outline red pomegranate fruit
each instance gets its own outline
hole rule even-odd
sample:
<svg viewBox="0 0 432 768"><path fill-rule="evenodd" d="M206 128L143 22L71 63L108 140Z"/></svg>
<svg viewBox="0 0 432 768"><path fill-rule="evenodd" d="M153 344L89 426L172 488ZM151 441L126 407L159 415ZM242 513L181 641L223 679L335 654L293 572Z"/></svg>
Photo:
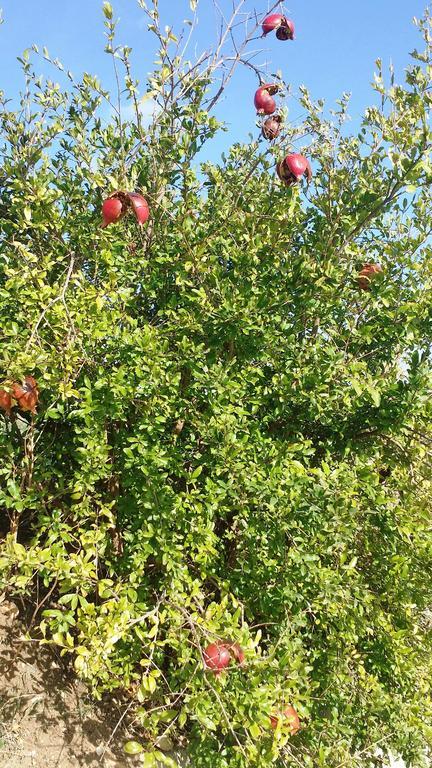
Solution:
<svg viewBox="0 0 432 768"><path fill-rule="evenodd" d="M231 656L228 646L222 643L212 643L205 648L203 655L206 668L212 670L215 674L219 674L230 664Z"/></svg>
<svg viewBox="0 0 432 768"><path fill-rule="evenodd" d="M277 166L277 173L282 182L289 186L299 182L304 175L309 183L312 177L312 171L310 163L303 155L294 153L285 157L284 160L280 161Z"/></svg>
<svg viewBox="0 0 432 768"><path fill-rule="evenodd" d="M284 20L284 16L281 14L272 14L267 16L262 23L262 28L264 36L277 29L281 26Z"/></svg>
<svg viewBox="0 0 432 768"><path fill-rule="evenodd" d="M254 103L258 114L262 114L271 115L276 109L276 101L272 96L278 92L279 88L278 84L264 84L258 88L255 94Z"/></svg>
<svg viewBox="0 0 432 768"><path fill-rule="evenodd" d="M12 396L9 392L4 389L0 389L0 408L5 411L9 416L12 408Z"/></svg>
<svg viewBox="0 0 432 768"><path fill-rule="evenodd" d="M128 211L132 210L139 225L141 226L148 221L150 214L149 206L146 199L138 193L132 192L132 193L117 191L103 202L102 209L102 215L103 221L101 226L104 228L111 224L120 220Z"/></svg>
<svg viewBox="0 0 432 768"><path fill-rule="evenodd" d="M262 127L262 134L267 140L272 141L276 139L279 135L281 130L282 124L282 117L279 115L272 115L265 120Z"/></svg>
<svg viewBox="0 0 432 768"><path fill-rule="evenodd" d="M36 408L39 398L39 392L36 380L33 376L26 376L24 381L22 384L14 383L12 387L12 395L21 410L36 413Z"/></svg>
<svg viewBox="0 0 432 768"><path fill-rule="evenodd" d="M276 30L276 35L279 40L293 40L294 38L295 29L293 21L288 19L281 14L272 14L267 16L262 23L263 36L265 36L271 32Z"/></svg>
<svg viewBox="0 0 432 768"><path fill-rule="evenodd" d="M103 202L102 209L103 224L102 225L103 228L117 221L121 218L123 211L123 207L120 199L116 198L108 198Z"/></svg>
<svg viewBox="0 0 432 768"><path fill-rule="evenodd" d="M292 735L298 732L301 726L299 717L294 707L290 705L284 709L282 713L278 713L270 716L270 720L271 728L275 730L277 727L281 719L286 722Z"/></svg>
<svg viewBox="0 0 432 768"><path fill-rule="evenodd" d="M369 291L371 287L371 282L376 275L383 272L382 268L379 264L368 263L363 266L358 275L357 282L360 289L365 291Z"/></svg>
<svg viewBox="0 0 432 768"><path fill-rule="evenodd" d="M142 225L148 221L150 215L150 211L149 206L146 199L141 195L137 193L129 193L129 199L133 210L137 220L140 225Z"/></svg>

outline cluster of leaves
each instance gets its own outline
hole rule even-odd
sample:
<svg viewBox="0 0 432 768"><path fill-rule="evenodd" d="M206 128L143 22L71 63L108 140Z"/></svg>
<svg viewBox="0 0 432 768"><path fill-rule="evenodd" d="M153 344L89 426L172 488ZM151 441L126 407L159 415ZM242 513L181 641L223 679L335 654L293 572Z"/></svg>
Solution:
<svg viewBox="0 0 432 768"><path fill-rule="evenodd" d="M89 75L67 87L36 77L28 52L22 58L26 86L17 109L1 98L0 201L0 384L33 374L41 390L37 413L0 414L1 579L3 586L39 599L39 637L61 647L96 694L123 692L135 702L140 734L127 750L143 753L143 765L174 764L158 747L163 739L186 745L196 768L250 768L257 766L362 767L379 761L377 747L391 748L419 767L432 740L431 655L432 550L430 517L432 266L429 236L432 230L429 17L420 23L427 49L415 55L404 86L375 77L380 104L368 109L357 136L346 133L347 98L328 119L303 89L304 124L290 128L270 150L261 138L247 145L235 144L224 161L198 166L200 147L223 128L211 113L221 84L215 81L222 45L193 64L181 59L173 30L161 31L156 5L148 14L161 50L148 90L159 109L151 126L144 126L127 48L116 46L112 8L105 2L109 53L126 74L118 102L127 95L136 110L135 119L124 120L117 106L108 124L99 116L110 95ZM106 230L99 229L101 199L121 188L145 192L153 219L142 233L129 218ZM316 174L306 194L280 185L273 172L276 159L304 140ZM202 648L219 639L241 644L247 661L217 677L203 668ZM273 732L268 718L287 703L296 706L303 728L293 737L283 723ZM384 271L368 292L359 292L355 277L364 261L380 262Z"/></svg>

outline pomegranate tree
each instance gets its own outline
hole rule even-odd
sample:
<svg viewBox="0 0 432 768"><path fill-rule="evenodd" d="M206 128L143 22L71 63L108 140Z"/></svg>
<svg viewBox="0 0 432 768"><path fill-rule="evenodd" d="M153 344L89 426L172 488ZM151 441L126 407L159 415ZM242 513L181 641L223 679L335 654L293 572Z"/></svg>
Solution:
<svg viewBox="0 0 432 768"><path fill-rule="evenodd" d="M97 697L128 698L128 710L146 742L127 749L150 765L161 764L168 737L174 752L185 745L192 765L209 768L273 768L288 765L370 768L377 742L420 767L430 739L432 659L430 624L432 549L429 544L431 412L431 155L429 22L406 84L382 77L358 128L350 132L344 97L333 116L303 89L293 122L281 108L286 65L257 52L288 36L282 4L236 1L180 4L218 10L217 40L209 40L205 13L194 16L190 40L170 24L170 2L142 1L142 45L159 64L140 80L117 34L116 11L106 0L103 13L118 77L114 94L90 74L72 84L66 71L34 81L33 54L24 57L23 90L0 97L0 583L14 598L22 596L34 615L32 638L59 646ZM248 129L222 110L241 67L249 82L243 106L255 136L241 140ZM199 22L207 50L193 53ZM264 109L257 119L252 101L259 86ZM314 58L313 39L305 37L303 56ZM228 140L227 121L238 134Z"/></svg>

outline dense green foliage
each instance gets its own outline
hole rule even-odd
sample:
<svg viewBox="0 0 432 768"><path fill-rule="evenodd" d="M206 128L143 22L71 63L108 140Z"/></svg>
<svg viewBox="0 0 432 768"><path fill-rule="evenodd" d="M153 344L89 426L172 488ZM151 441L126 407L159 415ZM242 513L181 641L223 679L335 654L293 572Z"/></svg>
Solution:
<svg viewBox="0 0 432 768"><path fill-rule="evenodd" d="M39 602L39 624L33 635L62 647L97 694L122 690L136 700L145 765L152 766L158 738L166 731L174 743L188 743L196 768L242 768L295 765L349 768L371 765L378 746L400 752L410 765L420 766L432 738L431 659L432 547L430 507L432 264L429 237L432 230L429 19L421 23L427 51L415 55L404 86L376 78L377 105L367 111L358 136L346 131L347 100L328 118L303 90L304 123L287 127L273 148L262 139L232 148L226 160L199 168L199 149L222 127L212 115L217 61L210 57L198 67L177 58L175 36L154 26L161 53L148 89L160 108L149 128L144 125L126 49L116 47L109 4L105 4L109 54L125 69L124 93L137 108L135 119L122 120L114 108L110 122L100 120L100 108L110 97L92 76L66 87L37 79L28 53L22 60L27 85L16 109L3 98L0 115L0 387L33 374L41 388L37 413L0 411L0 509L4 537L0 559L2 584ZM141 231L131 216L101 231L101 200L117 189L139 190L149 199L153 220ZM314 180L308 188L282 186L274 174L275 160L301 144L314 165ZM202 648L218 638L239 642L246 651L246 666L234 665L219 677L203 669ZM293 737L287 727L269 729L269 715L290 702L299 712L303 729ZM355 278L364 262L380 262L384 272L361 292Z"/></svg>

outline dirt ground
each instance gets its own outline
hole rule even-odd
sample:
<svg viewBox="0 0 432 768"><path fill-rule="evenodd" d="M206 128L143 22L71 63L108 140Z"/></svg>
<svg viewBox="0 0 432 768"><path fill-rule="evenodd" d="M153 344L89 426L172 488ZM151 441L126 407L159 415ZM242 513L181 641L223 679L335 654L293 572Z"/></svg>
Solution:
<svg viewBox="0 0 432 768"><path fill-rule="evenodd" d="M124 712L124 707L103 705L99 706L90 700L83 685L74 679L64 660L51 649L25 639L25 628L19 619L16 605L0 597L0 768L133 768L140 763L134 758L127 758L123 751L123 745L128 737L121 725L114 732Z"/></svg>

